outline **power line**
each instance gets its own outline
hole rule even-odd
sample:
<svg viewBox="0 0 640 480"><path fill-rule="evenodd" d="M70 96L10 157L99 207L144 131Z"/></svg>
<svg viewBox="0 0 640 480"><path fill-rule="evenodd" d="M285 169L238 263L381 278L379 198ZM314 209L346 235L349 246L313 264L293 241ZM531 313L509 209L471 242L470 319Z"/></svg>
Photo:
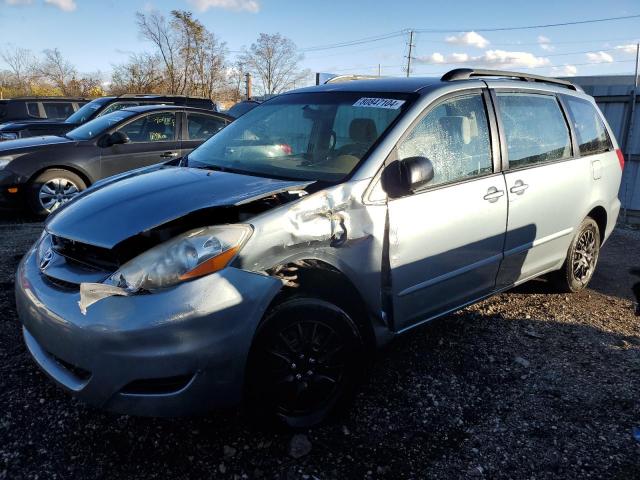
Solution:
<svg viewBox="0 0 640 480"><path fill-rule="evenodd" d="M413 29L415 33L455 33L463 31L488 32L507 31L548 28L564 26L579 25L640 18L640 14L634 14L625 16L611 17L560 23L505 27L485 27L467 28L445 29ZM399 37L407 34L412 29L403 29L401 30L384 34L347 41L321 45L311 46L299 49L302 52L308 52L340 48L385 40L390 38Z"/></svg>
<svg viewBox="0 0 640 480"><path fill-rule="evenodd" d="M620 16L578 21L557 23L508 27L494 27L472 28L454 29L456 30L446 29L418 29L415 31L422 33L451 33L463 31L488 32L521 30L547 28L564 26L579 25L613 21L640 18L640 14L636 14L634 15Z"/></svg>

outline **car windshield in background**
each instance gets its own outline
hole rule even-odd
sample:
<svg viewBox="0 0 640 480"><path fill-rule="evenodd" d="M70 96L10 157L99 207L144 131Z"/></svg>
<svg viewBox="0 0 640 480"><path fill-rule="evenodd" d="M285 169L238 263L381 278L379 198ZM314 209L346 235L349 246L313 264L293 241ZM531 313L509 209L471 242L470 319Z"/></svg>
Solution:
<svg viewBox="0 0 640 480"><path fill-rule="evenodd" d="M107 98L100 98L92 101L84 105L74 113L67 118L66 117L65 123L81 124L86 122L90 118L91 118L96 111L110 100Z"/></svg>
<svg viewBox="0 0 640 480"><path fill-rule="evenodd" d="M66 134L67 137L76 140L88 140L96 137L103 133L110 128L130 117L134 116L136 112L121 110L92 120L72 130Z"/></svg>
<svg viewBox="0 0 640 480"><path fill-rule="evenodd" d="M303 93L282 95L260 105L243 115L188 155L188 166L236 171L261 176L308 180L339 181L351 173L375 143L409 105L410 95L339 92Z"/></svg>

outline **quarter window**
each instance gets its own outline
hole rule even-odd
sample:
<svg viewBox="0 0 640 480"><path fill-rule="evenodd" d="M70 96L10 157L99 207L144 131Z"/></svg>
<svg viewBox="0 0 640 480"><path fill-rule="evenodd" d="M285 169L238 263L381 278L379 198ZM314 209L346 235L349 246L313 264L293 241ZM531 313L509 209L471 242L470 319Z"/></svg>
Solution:
<svg viewBox="0 0 640 480"><path fill-rule="evenodd" d="M40 114L39 108L39 104L36 102L29 102L31 103L27 103L27 110L29 115L36 118L42 118Z"/></svg>
<svg viewBox="0 0 640 480"><path fill-rule="evenodd" d="M398 146L399 159L420 156L426 157L432 162L434 169L434 178L429 185L437 185L465 179L492 172L492 163L489 131L486 111L482 95L478 93L454 98L443 102L430 111Z"/></svg>
<svg viewBox="0 0 640 480"><path fill-rule="evenodd" d="M191 140L206 140L223 128L228 122L221 118L209 115L189 113L187 119L188 138Z"/></svg>
<svg viewBox="0 0 640 480"><path fill-rule="evenodd" d="M510 169L545 162L564 159L571 157L571 145L568 127L557 100L554 96L546 95L511 93L497 93L497 102L505 134Z"/></svg>
<svg viewBox="0 0 640 480"><path fill-rule="evenodd" d="M168 141L173 141L175 138L175 133L176 117L175 113L169 112L164 112L144 116L127 124L118 130L126 134L133 143Z"/></svg>
<svg viewBox="0 0 640 480"><path fill-rule="evenodd" d="M595 107L588 101L573 97L564 96L571 118L578 141L580 154L584 156L605 152L612 149L612 145L603 122Z"/></svg>

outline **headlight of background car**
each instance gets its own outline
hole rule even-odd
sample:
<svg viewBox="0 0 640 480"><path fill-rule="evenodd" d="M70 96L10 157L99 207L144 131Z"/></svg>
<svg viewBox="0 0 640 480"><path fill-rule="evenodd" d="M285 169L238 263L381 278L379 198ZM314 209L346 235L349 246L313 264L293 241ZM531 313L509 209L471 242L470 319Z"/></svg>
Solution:
<svg viewBox="0 0 640 480"><path fill-rule="evenodd" d="M248 225L227 225L223 226L205 227L192 230L150 249L128 262L104 282L133 292L143 290L152 290L172 286L181 282L219 271L228 265L252 234L252 227Z"/></svg>
<svg viewBox="0 0 640 480"><path fill-rule="evenodd" d="M4 169L14 158L13 156L0 156L0 169Z"/></svg>
<svg viewBox="0 0 640 480"><path fill-rule="evenodd" d="M18 138L18 134L16 133L0 133L0 141L11 140L17 139Z"/></svg>

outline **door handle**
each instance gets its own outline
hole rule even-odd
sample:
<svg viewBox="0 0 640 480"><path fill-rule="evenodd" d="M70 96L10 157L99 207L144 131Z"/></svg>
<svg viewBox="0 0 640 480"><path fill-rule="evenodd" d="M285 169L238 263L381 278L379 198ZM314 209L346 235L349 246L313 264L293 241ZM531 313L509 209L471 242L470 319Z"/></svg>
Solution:
<svg viewBox="0 0 640 480"><path fill-rule="evenodd" d="M487 193L483 198L488 201L492 203L494 203L498 201L498 199L504 195L504 191L503 190L499 190L495 187L490 187L487 192Z"/></svg>
<svg viewBox="0 0 640 480"><path fill-rule="evenodd" d="M177 152L172 152L168 151L170 152L165 152L160 155L161 158L175 158L179 155L178 154Z"/></svg>
<svg viewBox="0 0 640 480"><path fill-rule="evenodd" d="M510 192L515 194L520 195L524 193L526 189L528 189L529 185L525 184L522 180L517 180L514 185L510 188Z"/></svg>

